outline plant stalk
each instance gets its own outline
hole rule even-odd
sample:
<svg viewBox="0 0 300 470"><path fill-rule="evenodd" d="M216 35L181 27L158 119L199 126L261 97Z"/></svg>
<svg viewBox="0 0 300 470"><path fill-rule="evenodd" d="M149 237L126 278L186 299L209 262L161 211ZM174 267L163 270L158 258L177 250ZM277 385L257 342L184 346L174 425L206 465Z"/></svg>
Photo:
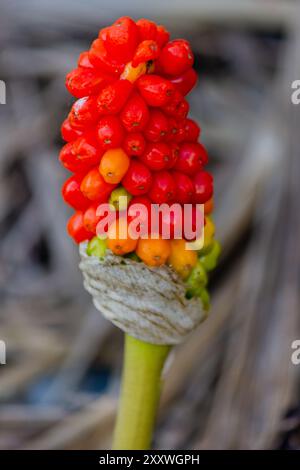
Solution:
<svg viewBox="0 0 300 470"><path fill-rule="evenodd" d="M113 450L148 450L151 446L153 431L155 423L161 388L161 374L164 363L170 350L170 346L150 344L136 339L125 333L125 345L121 393L113 442Z"/></svg>

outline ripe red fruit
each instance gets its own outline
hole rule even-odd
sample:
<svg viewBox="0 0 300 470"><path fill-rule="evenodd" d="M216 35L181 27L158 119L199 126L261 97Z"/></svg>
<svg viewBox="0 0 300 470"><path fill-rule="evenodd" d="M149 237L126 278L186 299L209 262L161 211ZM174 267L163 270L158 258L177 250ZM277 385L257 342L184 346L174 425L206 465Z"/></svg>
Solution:
<svg viewBox="0 0 300 470"><path fill-rule="evenodd" d="M122 184L129 193L135 196L141 195L147 193L150 187L152 182L152 178L150 170L142 163L132 159L129 168L125 176L122 181Z"/></svg>
<svg viewBox="0 0 300 470"><path fill-rule="evenodd" d="M156 60L159 56L159 52L160 52L158 45L155 40L144 40L139 44L132 60L132 65L133 67L137 67L140 63Z"/></svg>
<svg viewBox="0 0 300 470"><path fill-rule="evenodd" d="M69 114L68 118L71 126L75 129L82 130L92 125L98 119L98 114L95 97L84 97L77 100L73 105Z"/></svg>
<svg viewBox="0 0 300 470"><path fill-rule="evenodd" d="M77 210L85 210L91 202L86 198L84 196L80 190L80 185L82 180L84 176L83 174L76 174L67 179L64 184L62 188L62 194L64 201L72 207Z"/></svg>
<svg viewBox="0 0 300 470"><path fill-rule="evenodd" d="M80 189L84 196L93 201L106 202L111 192L117 185L105 182L105 181L99 172L98 167L96 167L89 171L83 179L80 186Z"/></svg>
<svg viewBox="0 0 300 470"><path fill-rule="evenodd" d="M81 136L82 136L82 131L76 130L72 128L68 119L65 119L62 124L61 129L61 134L62 138L64 141L69 142L74 140Z"/></svg>
<svg viewBox="0 0 300 470"><path fill-rule="evenodd" d="M140 41L149 40L155 40L157 36L157 28L155 23L147 19L142 18L137 21L136 24L138 28L139 36Z"/></svg>
<svg viewBox="0 0 300 470"><path fill-rule="evenodd" d="M196 71L192 68L190 68L182 74L175 77L170 78L170 82L174 84L175 88L184 96L188 94L193 88L195 85L197 81L197 75Z"/></svg>
<svg viewBox="0 0 300 470"><path fill-rule="evenodd" d="M127 213L128 224L138 217L140 223L137 227L137 229L141 235L150 233L151 229L151 203L150 199L144 196L135 196L131 201L128 208ZM141 206L139 208L137 204Z"/></svg>
<svg viewBox="0 0 300 470"><path fill-rule="evenodd" d="M160 64L162 67L165 74L172 75L179 75L185 72L189 68L193 65L194 59L192 51L190 45L188 41L181 39L168 42L163 48L160 55Z"/></svg>
<svg viewBox="0 0 300 470"><path fill-rule="evenodd" d="M195 176L193 180L194 186L194 192L193 201L198 204L203 204L211 198L213 194L213 181L212 177L209 173L204 171L199 171Z"/></svg>
<svg viewBox="0 0 300 470"><path fill-rule="evenodd" d="M100 152L94 144L93 140L88 135L85 137L80 137L71 143L66 144L61 150L59 157L59 159L63 166L70 171L75 172L85 172L93 166L99 163L101 154Z"/></svg>
<svg viewBox="0 0 300 470"><path fill-rule="evenodd" d="M67 231L69 235L73 238L76 243L80 243L93 237L93 233L86 230L84 226L83 225L83 214L81 211L77 211L76 213L72 215L67 224Z"/></svg>
<svg viewBox="0 0 300 470"><path fill-rule="evenodd" d="M83 51L79 56L77 64L79 68L80 67L95 69L94 68L92 64L89 59L89 51Z"/></svg>
<svg viewBox="0 0 300 470"><path fill-rule="evenodd" d="M146 142L144 138L142 133L130 133L126 135L124 140L123 143L123 147L126 153L130 156L138 156L142 155L146 147Z"/></svg>
<svg viewBox="0 0 300 470"><path fill-rule="evenodd" d="M109 55L115 58L119 61L125 63L131 60L138 43L138 28L134 21L130 18L125 16L120 18L111 26L105 29L105 35L99 35L103 38L104 45Z"/></svg>
<svg viewBox="0 0 300 470"><path fill-rule="evenodd" d="M127 80L118 80L113 83L103 88L97 98L97 106L99 113L103 115L108 114L114 114L118 113L122 109L128 98L133 88L132 83Z"/></svg>
<svg viewBox="0 0 300 470"><path fill-rule="evenodd" d="M190 142L197 141L200 135L200 128L196 122L191 119L187 118L184 122L184 128L185 140Z"/></svg>
<svg viewBox="0 0 300 470"><path fill-rule="evenodd" d="M148 121L149 117L149 111L147 105L142 97L137 93L133 93L121 111L120 117L123 125L128 132L136 132L140 131L144 129Z"/></svg>
<svg viewBox="0 0 300 470"><path fill-rule="evenodd" d="M175 142L170 142L168 145L170 149L170 158L168 163L167 164L166 169L170 169L174 167L177 161L179 154L179 147L177 143Z"/></svg>
<svg viewBox="0 0 300 470"><path fill-rule="evenodd" d="M157 31L156 40L158 44L161 48L169 41L170 36L169 32L165 29L165 27L161 25L158 25L157 27Z"/></svg>
<svg viewBox="0 0 300 470"><path fill-rule="evenodd" d="M91 95L99 91L109 81L108 77L103 74L97 73L95 69L85 68L79 67L68 74L66 78L66 87L69 92L75 97L79 98Z"/></svg>
<svg viewBox="0 0 300 470"><path fill-rule="evenodd" d="M149 141L154 142L159 142L165 138L169 129L169 122L167 117L159 110L155 109L150 111L150 115L149 120L146 127L144 131L145 136Z"/></svg>
<svg viewBox="0 0 300 470"><path fill-rule="evenodd" d="M185 119L189 111L189 106L188 102L184 99L180 92L176 91L175 91L171 99L167 104L162 107L163 111L168 115L177 119Z"/></svg>
<svg viewBox="0 0 300 470"><path fill-rule="evenodd" d="M176 193L176 187L174 179L168 171L160 171L153 174L153 181L149 193L148 192L149 197L153 203L160 204L170 202L174 200Z"/></svg>
<svg viewBox="0 0 300 470"><path fill-rule="evenodd" d="M170 83L170 81L158 75L150 74L145 74L140 77L137 81L137 86L141 94L149 106L160 107L165 105L169 102L172 97L174 93L174 85Z"/></svg>
<svg viewBox="0 0 300 470"><path fill-rule="evenodd" d="M97 136L100 147L105 151L112 148L119 147L121 144L124 137L124 131L121 124L120 119L116 116L112 115L110 116L102 117L99 121L97 127Z"/></svg>
<svg viewBox="0 0 300 470"><path fill-rule="evenodd" d="M96 202L89 206L85 211L83 215L83 224L86 229L87 230L94 233L95 235L97 225L101 218L101 217L96 214L98 206L99 206L99 202Z"/></svg>
<svg viewBox="0 0 300 470"><path fill-rule="evenodd" d="M93 41L93 42L89 52L89 59L93 66L105 72L106 73L111 74L116 76L120 75L123 71L125 66L125 62L120 61L120 60L113 57L108 52L103 43L102 39L97 39Z"/></svg>
<svg viewBox="0 0 300 470"><path fill-rule="evenodd" d="M191 203L193 198L194 192L194 185L192 180L185 174L180 172L174 171L172 174L173 177L176 185L176 199L180 204L184 204Z"/></svg>
<svg viewBox="0 0 300 470"><path fill-rule="evenodd" d="M197 143L193 143L185 142L180 146L178 159L174 168L179 171L185 173L189 175L193 175L198 171L202 169L202 146Z"/></svg>
<svg viewBox="0 0 300 470"><path fill-rule="evenodd" d="M140 158L143 163L149 168L154 171L157 171L165 169L169 163L171 159L171 152L169 146L163 143L151 143L146 146L146 150Z"/></svg>

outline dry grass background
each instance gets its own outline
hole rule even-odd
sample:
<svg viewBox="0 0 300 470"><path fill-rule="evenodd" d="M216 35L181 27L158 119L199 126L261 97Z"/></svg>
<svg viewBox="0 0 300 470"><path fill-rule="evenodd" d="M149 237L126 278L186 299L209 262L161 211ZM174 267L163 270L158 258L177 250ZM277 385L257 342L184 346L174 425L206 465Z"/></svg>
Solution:
<svg viewBox="0 0 300 470"><path fill-rule="evenodd" d="M292 340L300 338L299 311L299 173L299 107L290 104L291 82L300 78L300 12L296 1L175 1L171 10L153 0L150 7L128 0L121 9L113 0L108 7L103 1L75 2L2 0L0 4L0 78L7 83L7 104L0 107L0 338L7 343L7 365L0 367L0 448L69 449L106 448L110 443L119 383L122 352L122 335L96 312L82 287L77 250L63 230L70 211L61 202L60 187L66 175L56 160L60 145L59 126L71 102L64 87L64 75L76 64L76 58L107 21L126 13L165 21L175 35L186 35L192 41L199 73L199 84L191 96L192 114L201 123L204 141L210 152L216 190L216 222L223 249L221 264L211 280L213 303L209 320L193 333L188 341L174 351L168 366L155 442L155 448L210 448L231 449L300 448L299 369L290 361Z"/></svg>

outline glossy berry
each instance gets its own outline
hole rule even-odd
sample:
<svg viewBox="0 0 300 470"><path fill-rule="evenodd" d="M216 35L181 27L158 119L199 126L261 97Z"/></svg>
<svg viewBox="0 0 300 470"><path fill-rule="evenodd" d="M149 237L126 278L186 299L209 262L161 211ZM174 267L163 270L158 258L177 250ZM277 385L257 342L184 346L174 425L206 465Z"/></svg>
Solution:
<svg viewBox="0 0 300 470"><path fill-rule="evenodd" d="M171 152L169 146L163 143L149 143L146 147L145 151L140 159L147 167L154 171L164 170L168 165L170 161L171 157Z"/></svg>
<svg viewBox="0 0 300 470"><path fill-rule="evenodd" d="M194 184L191 178L185 174L177 171L175 171L171 173L173 177L176 185L176 199L180 204L184 204L191 203L193 199L194 193Z"/></svg>
<svg viewBox="0 0 300 470"><path fill-rule="evenodd" d="M117 60L124 63L130 61L138 44L138 27L132 19L128 17L121 17L111 26L105 29L105 36L101 35L105 48L110 55Z"/></svg>
<svg viewBox="0 0 300 470"><path fill-rule="evenodd" d="M144 196L136 196L132 198L132 199L129 205L127 213L128 222L129 224L134 221L134 226L136 231L142 236L151 233L151 203L150 199Z"/></svg>
<svg viewBox="0 0 300 470"><path fill-rule="evenodd" d="M73 129L68 119L65 119L61 127L61 135L63 140L67 142L70 142L76 139L81 136L82 136L82 131Z"/></svg>
<svg viewBox="0 0 300 470"><path fill-rule="evenodd" d="M62 188L62 194L64 201L76 210L85 210L91 202L81 193L80 186L84 175L80 174L76 174L67 179L64 184Z"/></svg>
<svg viewBox="0 0 300 470"><path fill-rule="evenodd" d="M181 145L179 151L179 155L176 163L174 168L178 171L185 173L188 175L194 175L198 171L202 169L202 160L201 156L202 156L200 144L196 143L192 143L186 142Z"/></svg>
<svg viewBox="0 0 300 470"><path fill-rule="evenodd" d="M160 52L158 44L153 40L144 40L139 44L132 60L132 67L136 67L141 63L156 60L159 56L159 52Z"/></svg>
<svg viewBox="0 0 300 470"><path fill-rule="evenodd" d="M123 147L126 153L130 156L138 156L142 155L146 147L146 142L144 137L142 133L136 133L132 132L134 133L127 133L125 137L123 143Z"/></svg>
<svg viewBox="0 0 300 470"><path fill-rule="evenodd" d="M72 215L67 224L67 231L69 235L73 238L76 243L80 243L83 241L91 239L93 237L93 233L86 230L83 224L83 215L82 211L77 211L76 213Z"/></svg>
<svg viewBox="0 0 300 470"><path fill-rule="evenodd" d="M135 160L131 160L129 168L127 172L122 181L122 183L126 190L133 195L136 196L142 195L148 192L152 183L152 176L150 170L145 165L140 162Z"/></svg>
<svg viewBox="0 0 300 470"><path fill-rule="evenodd" d="M211 175L207 172L203 171L199 171L195 176L193 180L194 186L194 194L193 198L194 202L199 204L203 204L206 202L212 197L213 193L213 181Z"/></svg>
<svg viewBox="0 0 300 470"><path fill-rule="evenodd" d="M88 256L95 256L101 259L104 259L106 252L107 247L106 244L106 240L100 238L96 236L89 241L86 252L87 252Z"/></svg>
<svg viewBox="0 0 300 470"><path fill-rule="evenodd" d="M168 146L170 150L170 157L166 167L166 169L172 169L175 165L177 161L179 154L179 147L177 143L175 142L168 142Z"/></svg>
<svg viewBox="0 0 300 470"><path fill-rule="evenodd" d="M79 68L80 67L94 69L94 67L90 61L89 58L89 51L83 51L79 56L77 64Z"/></svg>
<svg viewBox="0 0 300 470"><path fill-rule="evenodd" d="M123 108L120 115L121 121L127 132L138 132L144 129L148 121L149 117L149 112L148 107L144 100L138 93L133 93Z"/></svg>
<svg viewBox="0 0 300 470"><path fill-rule="evenodd" d="M160 25L158 25L157 28L156 41L161 48L169 41L170 35L168 31L166 30L164 26Z"/></svg>
<svg viewBox="0 0 300 470"><path fill-rule="evenodd" d="M66 87L69 92L75 97L79 98L91 95L95 93L101 89L108 82L108 78L103 74L98 73L93 69L79 67L68 74L66 78Z"/></svg>
<svg viewBox="0 0 300 470"><path fill-rule="evenodd" d="M113 58L108 52L102 40L103 39L97 39L93 41L93 42L89 52L89 60L94 67L104 72L115 76L119 76L123 71L125 66L125 62L117 58Z"/></svg>
<svg viewBox="0 0 300 470"><path fill-rule="evenodd" d="M169 130L169 120L161 111L157 109L150 110L150 115L149 120L145 129L144 132L146 139L152 142L159 142L163 140L166 136Z"/></svg>
<svg viewBox="0 0 300 470"><path fill-rule="evenodd" d="M132 196L124 187L120 186L115 189L112 192L109 199L109 203L110 205L114 210L123 211L127 208L132 198Z"/></svg>
<svg viewBox="0 0 300 470"><path fill-rule="evenodd" d="M174 93L174 86L170 82L170 81L158 75L150 75L144 75L139 78L137 82L137 86L141 94L149 106L160 107L165 105L169 102L172 97Z"/></svg>
<svg viewBox="0 0 300 470"><path fill-rule="evenodd" d="M130 161L128 156L122 148L115 148L106 151L103 155L101 159L99 169L100 173L104 179L107 183L116 184L120 182L125 175L129 167Z"/></svg>
<svg viewBox="0 0 300 470"><path fill-rule="evenodd" d="M96 167L89 171L83 179L80 188L85 197L86 197L92 201L106 202L111 192L115 187L117 185L107 183L99 172L98 167Z"/></svg>
<svg viewBox="0 0 300 470"><path fill-rule="evenodd" d="M149 266L160 266L165 264L170 254L170 241L162 238L154 239L149 238L147 239L139 239L137 247L136 252L139 257L143 262Z"/></svg>
<svg viewBox="0 0 300 470"><path fill-rule="evenodd" d="M119 113L125 104L132 90L133 86L128 80L118 80L113 83L103 88L97 98L97 107L100 115L102 115Z"/></svg>
<svg viewBox="0 0 300 470"><path fill-rule="evenodd" d="M200 135L200 128L196 122L193 120L188 118L184 120L184 127L183 125L184 131L184 136L186 141L192 142L196 142L198 139Z"/></svg>
<svg viewBox="0 0 300 470"><path fill-rule="evenodd" d="M192 68L190 68L182 74L174 77L170 78L170 82L175 86L176 90L180 92L183 96L187 95L193 88L195 85L197 81L197 75L196 71Z"/></svg>
<svg viewBox="0 0 300 470"><path fill-rule="evenodd" d="M152 202L156 204L160 204L174 201L176 193L176 187L174 179L168 171L160 171L153 174L153 181L150 190L148 194Z"/></svg>
<svg viewBox="0 0 300 470"><path fill-rule="evenodd" d="M208 215L212 213L214 208L214 201L212 196L210 199L205 202L204 207L204 211L205 215Z"/></svg>
<svg viewBox="0 0 300 470"><path fill-rule="evenodd" d="M191 272L193 268L197 263L197 252L193 250L188 250L186 246L186 241L183 239L177 239L170 242L170 254L168 260L168 262L172 267L179 275L183 280L187 279Z"/></svg>
<svg viewBox="0 0 300 470"><path fill-rule="evenodd" d="M100 161L100 152L88 136L86 137L81 137L77 139L73 142L67 143L61 150L59 157L60 162L64 167L70 171L75 172L82 172L86 171L96 164Z"/></svg>
<svg viewBox="0 0 300 470"><path fill-rule="evenodd" d="M117 147L121 146L124 136L124 131L119 118L114 115L110 115L112 116L108 116L100 118L97 125L97 136L99 145L101 149L106 150Z"/></svg>
<svg viewBox="0 0 300 470"><path fill-rule="evenodd" d="M69 114L68 118L71 126L75 129L83 130L87 127L92 125L98 119L98 114L95 97L84 97L77 100L73 105Z"/></svg>
<svg viewBox="0 0 300 470"><path fill-rule="evenodd" d="M178 91L175 91L171 98L162 108L163 111L168 115L174 118L179 119L185 119L189 111L189 105L188 103Z"/></svg>
<svg viewBox="0 0 300 470"><path fill-rule="evenodd" d="M194 57L190 46L187 40L179 39L168 42L163 48L161 52L160 59L160 64L162 67L165 74L172 75L178 75L183 73L193 65Z"/></svg>
<svg viewBox="0 0 300 470"><path fill-rule="evenodd" d="M97 215L97 209L99 205L99 202L95 202L97 203L90 204L88 208L85 211L83 215L83 224L86 229L87 230L95 234L97 225L101 218L101 217Z"/></svg>
<svg viewBox="0 0 300 470"><path fill-rule="evenodd" d="M137 239L132 238L127 222L125 218L121 217L115 221L109 226L108 231L108 237L107 246L114 254L119 255L123 255L134 251L136 247L137 243Z"/></svg>
<svg viewBox="0 0 300 470"><path fill-rule="evenodd" d="M149 40L155 40L157 36L157 28L155 23L154 22L147 19L142 18L137 21L136 24L138 28L139 38L140 41Z"/></svg>

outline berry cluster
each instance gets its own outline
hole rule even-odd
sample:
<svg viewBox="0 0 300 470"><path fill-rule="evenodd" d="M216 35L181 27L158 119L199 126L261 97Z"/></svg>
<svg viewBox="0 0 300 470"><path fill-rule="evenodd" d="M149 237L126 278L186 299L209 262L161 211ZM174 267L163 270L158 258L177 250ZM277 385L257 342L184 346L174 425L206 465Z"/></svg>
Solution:
<svg viewBox="0 0 300 470"><path fill-rule="evenodd" d="M208 161L208 155L203 145L199 141L200 129L196 122L188 118L189 104L185 97L196 83L197 75L192 67L194 58L188 41L181 39L169 41L169 34L164 27L145 19L134 21L128 17L122 17L112 25L101 30L88 51L80 55L77 68L66 76L66 86L69 92L77 98L61 128L62 137L66 142L60 153L60 163L73 174L63 185L62 193L65 201L76 210L68 222L67 231L77 243L90 239L88 251L102 257L107 247L115 254L132 256L154 267L168 262L186 281L189 295L197 295L195 284L202 292L206 282L202 267L212 269L220 248L213 239L214 227L209 215L212 210L213 182L211 175L203 169ZM130 207L137 202L148 208L154 203L204 204L206 217L204 230L206 246L199 253L205 260L200 263L198 253L185 249L185 240L166 240L161 237L135 240L128 235L124 240L115 235L124 223L122 216L123 209L130 218ZM94 236L101 217L97 214L98 205L107 201L119 214L117 220L107 227L107 241ZM162 222L170 224L171 234L175 232L177 220L173 217ZM126 196L125 208L120 206L121 196ZM191 281L191 276L198 279L198 284Z"/></svg>

